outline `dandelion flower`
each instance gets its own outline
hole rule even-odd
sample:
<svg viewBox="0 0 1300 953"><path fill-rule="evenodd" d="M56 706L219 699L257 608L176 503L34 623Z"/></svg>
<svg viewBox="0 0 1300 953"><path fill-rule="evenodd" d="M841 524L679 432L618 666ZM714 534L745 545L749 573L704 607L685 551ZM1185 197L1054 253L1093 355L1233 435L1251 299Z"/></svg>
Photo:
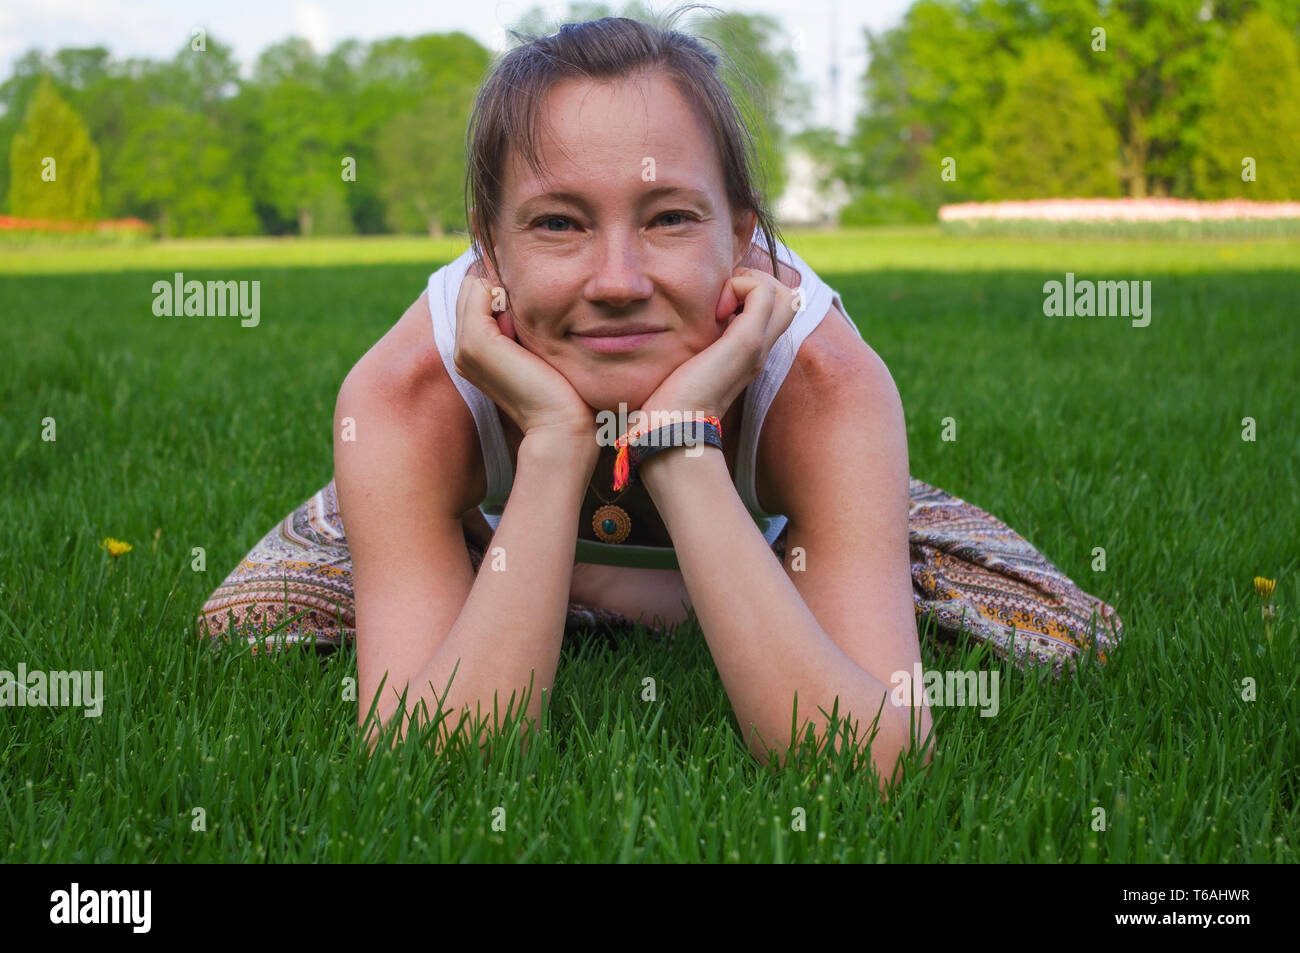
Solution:
<svg viewBox="0 0 1300 953"><path fill-rule="evenodd" d="M1276 611L1271 602L1276 586L1276 580L1260 577L1254 577L1254 588L1263 601L1261 608L1261 614L1264 621L1267 640L1271 646L1271 621L1275 617Z"/></svg>
<svg viewBox="0 0 1300 953"><path fill-rule="evenodd" d="M116 558L131 550L133 547L128 543L107 536L100 544L101 548L106 549L110 555Z"/></svg>

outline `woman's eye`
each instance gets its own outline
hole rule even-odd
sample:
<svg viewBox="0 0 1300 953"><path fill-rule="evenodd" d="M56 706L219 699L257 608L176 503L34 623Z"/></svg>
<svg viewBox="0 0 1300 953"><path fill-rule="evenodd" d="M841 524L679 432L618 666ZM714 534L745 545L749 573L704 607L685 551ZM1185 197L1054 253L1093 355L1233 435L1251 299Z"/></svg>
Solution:
<svg viewBox="0 0 1300 953"><path fill-rule="evenodd" d="M548 215L536 219L533 223L534 227L540 226L548 232L554 232L569 231L565 228L556 229L549 226L553 223L571 223L570 219L564 216ZM681 221L668 221L668 226L675 226L691 220L691 216L687 212L673 211L660 214L655 221L662 221L666 219L677 219Z"/></svg>

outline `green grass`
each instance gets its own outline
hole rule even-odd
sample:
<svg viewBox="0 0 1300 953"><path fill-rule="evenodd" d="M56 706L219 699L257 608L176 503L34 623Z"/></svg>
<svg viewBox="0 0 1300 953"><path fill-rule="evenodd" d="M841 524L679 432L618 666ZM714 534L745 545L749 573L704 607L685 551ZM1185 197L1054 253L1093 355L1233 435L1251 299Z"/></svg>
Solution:
<svg viewBox="0 0 1300 953"><path fill-rule="evenodd" d="M923 638L926 667L998 669L1002 708L992 719L973 708L935 708L938 749L933 766L881 806L867 777L814 762L774 773L749 757L698 628L684 624L673 641L568 639L546 727L525 755L503 744L489 756L434 757L416 747L367 758L355 738L356 703L343 698L356 656L259 658L229 647L213 655L191 637L193 616L210 591L268 528L330 478L333 398L347 369L398 317L457 246L402 239L171 243L128 249L73 249L0 256L0 344L8 364L1 386L0 669L103 669L107 699L98 720L77 709L0 707L0 857L9 862L360 861L815 861L1296 862L1300 653L1296 632L1300 435L1294 397L1300 341L1295 311L1300 242L1131 243L960 239L931 228L786 235L795 249L832 284L896 378L906 408L912 473L1005 519L1082 587L1118 609L1128 636L1109 664L1053 682L964 647L951 657ZM242 329L237 318L155 318L150 285L178 269L188 278L261 279L261 325ZM1072 270L1079 278L1152 280L1152 324L1134 329L1125 318L1045 318L1041 285ZM1278 579L1272 645L1266 644L1252 577ZM115 563L97 545L108 535L135 545ZM641 702L641 679L656 678L658 701ZM194 546L206 548L207 573L190 570ZM940 440L942 418L957 419L957 441ZM57 441L40 439L44 417L56 418ZM1106 548L1106 572L1091 571L1095 546ZM1256 419L1257 441L1240 438L1245 416ZM1244 678L1256 680L1256 701L1242 701ZM1094 808L1106 810L1107 830L1093 831ZM195 807L205 810L207 831L192 830ZM504 808L505 831L492 830L494 808ZM808 829L790 829L801 806Z"/></svg>

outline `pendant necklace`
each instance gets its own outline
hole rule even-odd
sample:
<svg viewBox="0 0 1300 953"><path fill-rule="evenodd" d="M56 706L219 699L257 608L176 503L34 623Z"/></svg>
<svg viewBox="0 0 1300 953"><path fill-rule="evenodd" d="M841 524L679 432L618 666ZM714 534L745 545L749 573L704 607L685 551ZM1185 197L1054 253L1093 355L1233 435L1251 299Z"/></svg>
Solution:
<svg viewBox="0 0 1300 953"><path fill-rule="evenodd" d="M592 523L594 533L604 543L621 543L629 536L631 529L631 518L625 509L613 504L630 489L630 484L621 491L612 501L604 499L595 488L594 483L589 483L589 487L600 502L604 504L595 510Z"/></svg>

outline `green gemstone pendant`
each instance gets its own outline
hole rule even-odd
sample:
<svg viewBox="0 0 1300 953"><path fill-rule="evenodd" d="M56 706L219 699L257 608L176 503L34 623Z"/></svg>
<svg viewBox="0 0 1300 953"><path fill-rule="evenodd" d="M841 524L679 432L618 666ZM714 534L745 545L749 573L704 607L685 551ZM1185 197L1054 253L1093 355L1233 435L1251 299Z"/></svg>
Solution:
<svg viewBox="0 0 1300 953"><path fill-rule="evenodd" d="M629 536L631 527L631 520L626 511L614 505L606 504L595 511L593 518L593 530L598 539L606 543L621 543Z"/></svg>

